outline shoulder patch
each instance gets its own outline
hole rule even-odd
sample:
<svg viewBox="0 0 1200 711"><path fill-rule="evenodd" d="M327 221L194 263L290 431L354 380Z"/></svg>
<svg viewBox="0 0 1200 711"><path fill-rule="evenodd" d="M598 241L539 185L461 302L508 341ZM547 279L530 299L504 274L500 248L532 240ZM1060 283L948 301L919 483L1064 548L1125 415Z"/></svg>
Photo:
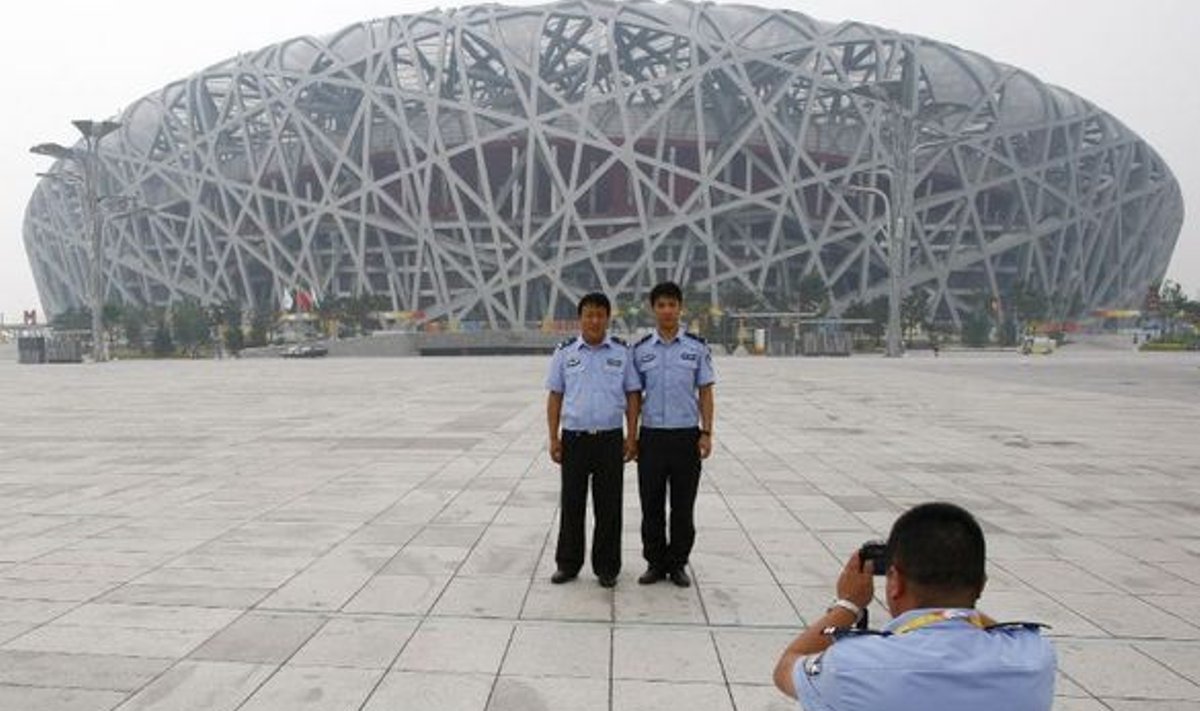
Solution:
<svg viewBox="0 0 1200 711"><path fill-rule="evenodd" d="M1043 629L1050 629L1050 626L1043 623L1024 621L1012 621L1010 622L996 622L984 628L988 632L996 631L1017 630L1022 630L1038 632Z"/></svg>
<svg viewBox="0 0 1200 711"><path fill-rule="evenodd" d="M627 347L627 342L620 337L616 336L610 336L611 340L616 343L622 346Z"/></svg>
<svg viewBox="0 0 1200 711"><path fill-rule="evenodd" d="M575 336L561 342L556 346L556 350L565 348L573 343L576 339Z"/></svg>
<svg viewBox="0 0 1200 711"><path fill-rule="evenodd" d="M702 337L694 333L685 331L683 335L702 344L706 344L706 340Z"/></svg>
<svg viewBox="0 0 1200 711"><path fill-rule="evenodd" d="M649 333L645 335L635 343L635 347L647 342L653 337L653 333Z"/></svg>
<svg viewBox="0 0 1200 711"><path fill-rule="evenodd" d="M803 668L806 675L810 677L820 675L824 653L821 653L807 658L803 662Z"/></svg>
<svg viewBox="0 0 1200 711"><path fill-rule="evenodd" d="M835 642L850 638L875 637L890 637L894 633L884 630L862 629L852 628L830 627L822 631L823 635L830 638Z"/></svg>

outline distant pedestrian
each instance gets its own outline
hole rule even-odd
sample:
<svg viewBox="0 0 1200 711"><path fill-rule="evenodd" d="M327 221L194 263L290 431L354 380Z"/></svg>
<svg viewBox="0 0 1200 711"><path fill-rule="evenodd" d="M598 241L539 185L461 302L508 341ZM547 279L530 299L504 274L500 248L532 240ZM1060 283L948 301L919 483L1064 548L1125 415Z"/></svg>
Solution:
<svg viewBox="0 0 1200 711"><path fill-rule="evenodd" d="M714 375L711 352L702 337L683 331L680 322L683 300L680 286L667 281L652 288L649 299L657 323L656 330L636 343L633 354L642 389L641 422L638 443L638 478L641 503L643 554L649 567L637 582L648 585L669 577L677 586L686 587L692 583L685 569L695 540L694 509L702 467L700 462L712 453L714 408ZM666 506L669 498L670 506L668 538Z"/></svg>
<svg viewBox="0 0 1200 711"><path fill-rule="evenodd" d="M584 564L586 507L590 480L594 511L591 566L601 585L611 589L616 583L621 565L623 466L636 455L635 431L638 416L640 383L625 342L607 334L612 305L603 293L589 293L578 304L581 334L560 344L551 361L547 378L547 421L549 432L549 452L553 461L561 465L561 511L556 553L557 569L550 580L557 585L574 579ZM622 419L627 423L627 435L622 436Z"/></svg>

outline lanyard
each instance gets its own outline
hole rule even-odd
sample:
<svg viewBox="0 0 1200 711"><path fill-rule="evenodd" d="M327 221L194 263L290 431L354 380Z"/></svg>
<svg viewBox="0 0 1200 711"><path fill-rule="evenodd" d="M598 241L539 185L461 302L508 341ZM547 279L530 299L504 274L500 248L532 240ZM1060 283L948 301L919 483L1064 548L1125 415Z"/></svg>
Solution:
<svg viewBox="0 0 1200 711"><path fill-rule="evenodd" d="M997 624L991 618L975 610L965 610L945 609L921 615L909 621L891 632L897 635L907 633L946 621L955 620L962 620L981 630L985 630Z"/></svg>

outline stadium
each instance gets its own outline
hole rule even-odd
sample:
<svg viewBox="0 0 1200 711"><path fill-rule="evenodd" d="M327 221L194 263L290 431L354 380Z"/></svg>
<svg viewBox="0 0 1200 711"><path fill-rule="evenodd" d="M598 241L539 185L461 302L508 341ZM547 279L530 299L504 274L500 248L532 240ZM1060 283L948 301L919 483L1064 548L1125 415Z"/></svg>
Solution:
<svg viewBox="0 0 1200 711"><path fill-rule="evenodd" d="M711 3L579 0L530 7L478 6L373 20L319 38L299 37L227 60L136 100L117 118L120 128L99 142L98 191L126 209L104 213L101 260L106 300L146 305L236 301L248 309L272 309L298 291L323 299L370 294L424 320L517 330L572 316L579 295L601 289L619 304L640 301L655 282L671 278L716 309L746 303L779 310L797 310L802 280L820 277L833 315L887 294L892 273L905 293L924 293L930 317L957 324L983 301L1003 310L1018 289L1038 291L1067 315L1136 305L1165 272L1184 217L1179 183L1159 155L1136 134L1089 101L969 50L856 22L825 23L796 12ZM70 161L61 159L39 183L27 208L23 238L44 308L52 314L89 303L89 246L82 192Z"/></svg>

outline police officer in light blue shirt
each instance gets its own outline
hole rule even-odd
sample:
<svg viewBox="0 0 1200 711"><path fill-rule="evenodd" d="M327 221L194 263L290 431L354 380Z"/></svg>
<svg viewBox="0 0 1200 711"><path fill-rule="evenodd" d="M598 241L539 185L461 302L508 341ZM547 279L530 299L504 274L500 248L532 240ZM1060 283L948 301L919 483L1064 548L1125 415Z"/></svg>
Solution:
<svg viewBox="0 0 1200 711"><path fill-rule="evenodd" d="M786 648L775 669L775 684L807 711L923 711L931 709L954 711L1048 711L1052 708L1056 662L1053 647L1039 632L1040 625L1024 622L996 623L974 607L985 583L985 545L982 530L971 514L953 504L933 503L916 506L897 519L882 554L865 560L867 547L851 556L837 582L837 597L825 613ZM880 632L851 630L873 596L872 573L877 562L886 570L886 601L894 619Z"/></svg>
<svg viewBox="0 0 1200 711"><path fill-rule="evenodd" d="M606 334L612 306L604 294L594 293L583 296L578 306L582 334L559 345L551 361L546 380L549 450L552 460L561 465L561 517L556 552L557 569L550 580L557 585L574 579L584 564L586 507L590 479L595 519L592 547L592 568L602 586L611 589L616 583L621 564L623 466L636 455L635 429L638 415L640 383L625 342ZM623 420L628 426L628 436L622 436Z"/></svg>
<svg viewBox="0 0 1200 711"><path fill-rule="evenodd" d="M652 584L667 577L680 588L691 585L686 569L695 540L694 509L703 460L712 452L713 398L714 375L711 352L702 338L681 329L682 291L675 283L664 282L651 289L649 300L656 319L656 329L633 346L633 357L642 388L641 421L638 442L638 471L642 516L643 554L649 566L638 583ZM669 539L666 509L668 499L670 503Z"/></svg>

